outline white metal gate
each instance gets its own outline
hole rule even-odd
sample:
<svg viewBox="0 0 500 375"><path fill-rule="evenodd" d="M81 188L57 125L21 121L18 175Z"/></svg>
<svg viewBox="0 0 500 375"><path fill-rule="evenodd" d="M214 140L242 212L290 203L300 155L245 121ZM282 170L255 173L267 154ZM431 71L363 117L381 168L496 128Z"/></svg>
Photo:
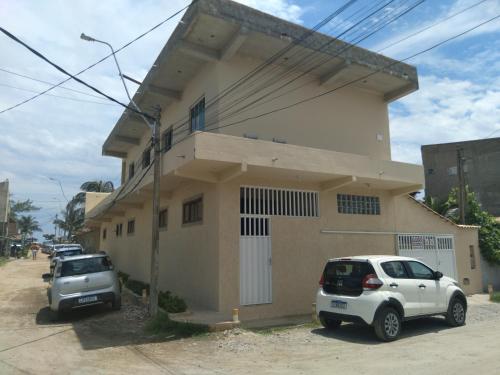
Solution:
<svg viewBox="0 0 500 375"><path fill-rule="evenodd" d="M453 235L418 234L417 234L397 234L398 255L412 257L420 260L428 265L435 270L441 271L445 275L457 280L456 262Z"/></svg>
<svg viewBox="0 0 500 375"><path fill-rule="evenodd" d="M269 216L246 215L241 215L240 250L240 305L247 305L272 303L272 257L271 244L270 221Z"/></svg>

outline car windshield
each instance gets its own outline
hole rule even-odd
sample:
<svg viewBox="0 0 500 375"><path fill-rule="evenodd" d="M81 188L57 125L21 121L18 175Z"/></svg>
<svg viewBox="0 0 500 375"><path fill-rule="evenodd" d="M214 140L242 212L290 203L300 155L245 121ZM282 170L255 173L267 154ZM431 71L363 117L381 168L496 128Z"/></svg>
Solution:
<svg viewBox="0 0 500 375"><path fill-rule="evenodd" d="M60 257L61 256L70 256L81 255L82 253L81 249L70 249L66 250L58 251L56 254L56 256Z"/></svg>
<svg viewBox="0 0 500 375"><path fill-rule="evenodd" d="M95 257L91 258L88 258L66 261L62 263L61 273L61 277L72 276L93 273L108 271L112 269L110 261L105 257Z"/></svg>

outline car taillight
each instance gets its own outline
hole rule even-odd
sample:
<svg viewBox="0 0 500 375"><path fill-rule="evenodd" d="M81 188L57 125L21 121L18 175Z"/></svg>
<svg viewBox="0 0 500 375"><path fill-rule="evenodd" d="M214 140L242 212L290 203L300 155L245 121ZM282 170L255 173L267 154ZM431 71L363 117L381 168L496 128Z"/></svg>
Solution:
<svg viewBox="0 0 500 375"><path fill-rule="evenodd" d="M379 279L378 278L376 274L369 274L364 277L364 278L362 282L362 285L365 290L374 290L380 288L383 284L383 282Z"/></svg>
<svg viewBox="0 0 500 375"><path fill-rule="evenodd" d="M319 281L319 285L322 287L324 284L324 274L322 274L320 279Z"/></svg>

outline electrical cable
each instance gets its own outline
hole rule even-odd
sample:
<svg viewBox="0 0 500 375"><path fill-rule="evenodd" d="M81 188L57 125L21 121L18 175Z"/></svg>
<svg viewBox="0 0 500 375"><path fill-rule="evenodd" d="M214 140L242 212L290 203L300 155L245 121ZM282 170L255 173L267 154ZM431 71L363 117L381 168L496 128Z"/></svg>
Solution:
<svg viewBox="0 0 500 375"><path fill-rule="evenodd" d="M193 0L192 3L187 5L183 8L177 11L162 21L138 36L132 40L116 50L115 49L115 54L121 51L161 26L187 9L190 5L194 4L199 0ZM68 78L53 86L43 91L36 95L0 111L0 115L1 114L16 108L29 102L60 86L65 83L71 80L71 78ZM85 72L99 64L114 55L111 53L104 57L75 74L77 76Z"/></svg>

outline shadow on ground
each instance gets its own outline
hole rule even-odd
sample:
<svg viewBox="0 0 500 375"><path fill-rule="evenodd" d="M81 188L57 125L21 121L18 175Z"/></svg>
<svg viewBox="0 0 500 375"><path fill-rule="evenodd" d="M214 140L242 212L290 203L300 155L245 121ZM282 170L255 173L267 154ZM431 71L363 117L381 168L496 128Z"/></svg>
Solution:
<svg viewBox="0 0 500 375"><path fill-rule="evenodd" d="M335 330L331 331L324 328L317 328L310 331L314 334L330 338L353 343L372 345L383 344L377 338L372 327L371 326L354 324L343 324L341 327ZM403 323L403 328L399 340L403 340L412 337L440 332L451 328L442 317L428 317L430 318L425 318L408 321Z"/></svg>

